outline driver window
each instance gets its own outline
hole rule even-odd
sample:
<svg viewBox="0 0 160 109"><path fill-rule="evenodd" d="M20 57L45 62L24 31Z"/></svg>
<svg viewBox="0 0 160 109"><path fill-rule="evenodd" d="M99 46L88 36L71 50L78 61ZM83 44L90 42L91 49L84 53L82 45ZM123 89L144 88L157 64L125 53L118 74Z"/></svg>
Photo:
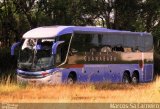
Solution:
<svg viewBox="0 0 160 109"><path fill-rule="evenodd" d="M55 59L56 64L59 64L65 61L65 56L66 58L65 52L66 54L66 50L65 46L64 48L65 44L60 44L57 48L56 59L56 61Z"/></svg>
<svg viewBox="0 0 160 109"><path fill-rule="evenodd" d="M62 49L61 51L61 45L59 45L57 49L56 58L55 62L56 60L56 64L60 64L61 62L61 53Z"/></svg>
<svg viewBox="0 0 160 109"><path fill-rule="evenodd" d="M61 63L60 53L57 53L56 56L56 62L57 64Z"/></svg>

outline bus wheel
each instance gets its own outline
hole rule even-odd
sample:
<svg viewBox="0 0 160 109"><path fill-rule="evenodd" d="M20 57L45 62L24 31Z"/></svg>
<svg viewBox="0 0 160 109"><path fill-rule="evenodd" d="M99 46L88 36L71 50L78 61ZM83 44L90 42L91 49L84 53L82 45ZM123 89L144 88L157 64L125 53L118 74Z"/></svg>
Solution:
<svg viewBox="0 0 160 109"><path fill-rule="evenodd" d="M138 73L134 73L132 76L132 83L134 84L138 84L139 82L139 77Z"/></svg>
<svg viewBox="0 0 160 109"><path fill-rule="evenodd" d="M72 85L70 84L74 84L74 82L73 78L69 77L67 80L67 84Z"/></svg>
<svg viewBox="0 0 160 109"><path fill-rule="evenodd" d="M123 75L122 82L127 84L131 82L131 81L130 77L129 72L125 72Z"/></svg>
<svg viewBox="0 0 160 109"><path fill-rule="evenodd" d="M74 72L72 73L70 73L67 80L67 84L71 84L70 85L75 83L77 79L76 73Z"/></svg>

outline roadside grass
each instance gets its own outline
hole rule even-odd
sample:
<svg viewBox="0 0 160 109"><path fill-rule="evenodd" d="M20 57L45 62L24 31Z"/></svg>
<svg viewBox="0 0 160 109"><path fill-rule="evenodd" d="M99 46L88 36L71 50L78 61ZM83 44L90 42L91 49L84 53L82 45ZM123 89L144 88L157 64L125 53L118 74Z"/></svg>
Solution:
<svg viewBox="0 0 160 109"><path fill-rule="evenodd" d="M142 83L137 85L129 84L122 84L102 83L95 83L97 84L89 83L83 84L65 85L67 84L57 85L19 85L15 83L9 82L9 76L7 82L2 82L0 85L0 102L14 102L18 103L25 102L33 102L40 103L38 102L49 103L47 102L64 103L76 102L85 103L109 103L113 102L122 103L154 103L159 103L160 101L160 77L158 77L155 81L148 83Z"/></svg>

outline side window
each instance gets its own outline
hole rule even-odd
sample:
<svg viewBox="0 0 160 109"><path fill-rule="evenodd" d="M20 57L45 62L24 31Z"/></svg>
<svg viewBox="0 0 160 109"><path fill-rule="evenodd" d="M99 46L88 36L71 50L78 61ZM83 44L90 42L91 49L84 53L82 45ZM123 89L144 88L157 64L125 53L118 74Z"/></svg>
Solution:
<svg viewBox="0 0 160 109"><path fill-rule="evenodd" d="M57 49L56 58L55 62L57 65L61 63L62 61L61 54L62 56L62 46L60 44Z"/></svg>
<svg viewBox="0 0 160 109"><path fill-rule="evenodd" d="M145 51L148 52L152 52L153 50L153 37L148 35L148 36L145 37L145 42L144 40L145 46Z"/></svg>
<svg viewBox="0 0 160 109"><path fill-rule="evenodd" d="M98 36L98 40L99 44L100 52L112 52L112 48L111 45L109 45L107 36L103 34L104 35L100 34Z"/></svg>
<svg viewBox="0 0 160 109"><path fill-rule="evenodd" d="M59 40L61 41L65 41L62 45L61 44L59 48L58 46L59 50L59 58L57 55L57 60L61 61L59 62L64 62L66 58L67 53L69 48L68 49L70 42L71 34L68 34L60 36Z"/></svg>
<svg viewBox="0 0 160 109"><path fill-rule="evenodd" d="M68 47L70 41L71 35L72 34L64 34L66 35L59 36L59 41L65 41L65 43Z"/></svg>
<svg viewBox="0 0 160 109"><path fill-rule="evenodd" d="M133 48L128 47L124 47L124 52L128 53L129 52L133 52Z"/></svg>
<svg viewBox="0 0 160 109"><path fill-rule="evenodd" d="M95 52L99 49L97 49L99 44L98 41L98 35L88 34L82 34L76 33L73 38L72 41L71 45L71 49L72 49L78 52L90 52L88 51L93 52Z"/></svg>
<svg viewBox="0 0 160 109"><path fill-rule="evenodd" d="M112 51L119 52L124 52L124 48L121 46L114 46L112 49Z"/></svg>
<svg viewBox="0 0 160 109"><path fill-rule="evenodd" d="M84 40L85 42L84 38L82 38L80 34L75 34L72 39L71 46L71 50L75 50L79 52L83 50L82 47L86 46L84 44Z"/></svg>
<svg viewBox="0 0 160 109"><path fill-rule="evenodd" d="M111 46L107 45L105 45L100 48L100 52L112 52L112 50Z"/></svg>

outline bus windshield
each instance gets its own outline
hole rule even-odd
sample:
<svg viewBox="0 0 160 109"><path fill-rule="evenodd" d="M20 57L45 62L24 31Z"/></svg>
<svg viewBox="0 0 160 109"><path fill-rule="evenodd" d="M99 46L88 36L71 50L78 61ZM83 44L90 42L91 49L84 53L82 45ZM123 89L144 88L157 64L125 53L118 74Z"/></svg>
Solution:
<svg viewBox="0 0 160 109"><path fill-rule="evenodd" d="M22 48L24 49L20 50L19 55L18 64L18 68L23 70L26 71L39 71L46 70L54 66L54 58L52 54L52 47L53 41L36 40L36 44L30 44L25 47L23 45ZM28 40L27 42L29 42ZM24 44L25 46L25 43Z"/></svg>

